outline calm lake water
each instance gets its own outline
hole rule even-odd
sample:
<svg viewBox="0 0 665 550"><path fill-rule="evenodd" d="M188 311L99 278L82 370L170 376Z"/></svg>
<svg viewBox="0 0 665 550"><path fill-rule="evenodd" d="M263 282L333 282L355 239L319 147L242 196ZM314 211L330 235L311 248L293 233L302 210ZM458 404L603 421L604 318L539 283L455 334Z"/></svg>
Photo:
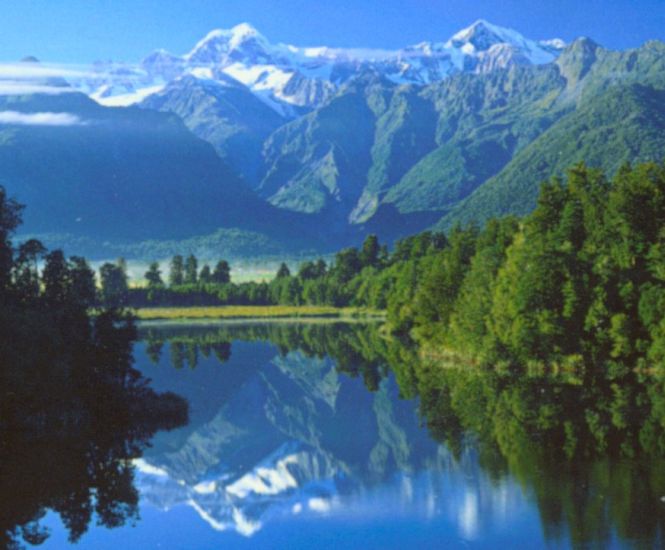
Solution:
<svg viewBox="0 0 665 550"><path fill-rule="evenodd" d="M136 366L159 392L171 391L187 399L191 410L187 426L157 433L141 458L133 460L140 517L113 528L95 526L95 518L75 546L68 543L68 531L57 513L47 509L40 523L51 531L42 548L197 548L347 548L664 548L665 466L661 460L637 451L644 426L653 421L654 400L626 416L625 434L615 429L617 410L591 410L584 405L589 388L577 380L534 376L519 382L507 375L457 374L450 368L432 388L418 383L414 369L415 353L383 340L376 326L274 323L257 325L144 325L134 351ZM578 420L589 426L598 413L597 431L603 438L592 453L580 441ZM59 457L44 455L44 475L49 476L49 462Z"/></svg>

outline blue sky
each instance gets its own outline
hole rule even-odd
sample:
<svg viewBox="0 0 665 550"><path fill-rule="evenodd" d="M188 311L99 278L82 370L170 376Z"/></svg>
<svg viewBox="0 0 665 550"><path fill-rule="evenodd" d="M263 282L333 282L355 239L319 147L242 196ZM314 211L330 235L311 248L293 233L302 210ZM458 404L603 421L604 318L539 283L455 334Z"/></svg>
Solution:
<svg viewBox="0 0 665 550"><path fill-rule="evenodd" d="M323 1L282 0L0 0L0 61L12 61L30 54L49 62L85 63L98 59L135 61L154 49L163 47L177 54L186 52L212 28L227 28L244 21L252 23L271 41L305 45L321 45L357 47L395 48L425 40L444 41L454 32L480 18L517 30L528 37L537 39L558 37L569 40L582 35L589 36L607 47L621 49L638 46L649 39L665 39L665 0L565 0L549 1L527 0L346 0Z"/></svg>

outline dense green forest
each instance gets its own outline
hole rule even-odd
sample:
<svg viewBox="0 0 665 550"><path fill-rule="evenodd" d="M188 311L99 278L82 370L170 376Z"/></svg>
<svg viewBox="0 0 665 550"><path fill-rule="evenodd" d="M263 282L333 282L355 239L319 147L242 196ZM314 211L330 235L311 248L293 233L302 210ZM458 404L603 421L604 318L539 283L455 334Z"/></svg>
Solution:
<svg viewBox="0 0 665 550"><path fill-rule="evenodd" d="M266 304L356 306L387 310L389 328L393 333L412 336L420 343L456 352L468 359L483 363L534 361L561 364L655 365L665 360L665 166L648 163L632 167L625 164L610 181L600 171L579 165L569 170L566 182L556 178L543 184L535 211L520 220L511 216L490 220L482 229L474 225L458 226L445 233L426 232L398 241L391 252L372 235L358 248L343 249L328 266L323 260L304 262L294 274L284 263L271 283L231 283L229 265L222 260L213 268L198 265L196 257L173 257L166 284L156 263L146 272L147 288L128 289L122 265L108 264L101 269L104 300L133 306L160 305ZM110 272L116 273L119 284L112 289Z"/></svg>

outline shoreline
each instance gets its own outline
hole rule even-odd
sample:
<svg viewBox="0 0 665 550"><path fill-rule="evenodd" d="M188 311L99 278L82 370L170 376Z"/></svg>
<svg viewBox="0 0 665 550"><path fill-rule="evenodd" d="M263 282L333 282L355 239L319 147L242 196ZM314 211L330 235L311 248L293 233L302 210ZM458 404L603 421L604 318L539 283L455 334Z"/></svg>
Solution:
<svg viewBox="0 0 665 550"><path fill-rule="evenodd" d="M289 320L293 321L304 320L329 320L333 321L348 320L383 320L386 312L361 308L339 308L324 306L217 306L205 307L193 306L191 307L162 307L133 309L133 312L139 322L155 321L244 321Z"/></svg>

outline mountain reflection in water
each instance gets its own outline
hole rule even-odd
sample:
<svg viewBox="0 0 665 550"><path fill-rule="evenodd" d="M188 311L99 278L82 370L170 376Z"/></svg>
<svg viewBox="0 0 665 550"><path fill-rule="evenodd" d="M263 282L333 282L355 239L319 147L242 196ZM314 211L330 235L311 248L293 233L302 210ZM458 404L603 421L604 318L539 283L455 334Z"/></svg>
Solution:
<svg viewBox="0 0 665 550"><path fill-rule="evenodd" d="M167 432L149 432L151 446L131 454L131 486L137 488L136 513L128 516L135 526L92 530L80 538L79 547L246 548L402 548L422 544L431 547L662 547L665 516L665 463L665 385L660 375L617 368L611 372L547 372L537 369L480 369L448 359L424 360L413 347L383 337L378 324L283 323L195 325L143 324L134 351L136 365L156 393L173 392L189 401L189 423ZM55 548L67 544L64 524L49 512L42 522L53 531L45 546ZM61 510L45 499L42 510Z"/></svg>
<svg viewBox="0 0 665 550"><path fill-rule="evenodd" d="M415 524L447 523L446 535L454 545L466 540L494 544L503 539L516 543L516 526L535 544L585 545L636 542L649 546L662 540L664 514L665 470L661 461L662 425L658 416L663 383L651 376L645 381L628 372L603 377L588 373L497 372L422 362L413 348L382 338L378 325L310 324L275 324L145 328L137 354L143 370L158 390L176 390L190 400L192 420L186 428L158 436L141 463L140 491L147 501L164 511L187 503L214 529L254 537L264 528L269 534L280 523L308 517L368 524L381 520ZM420 394L420 408L412 398Z"/></svg>

